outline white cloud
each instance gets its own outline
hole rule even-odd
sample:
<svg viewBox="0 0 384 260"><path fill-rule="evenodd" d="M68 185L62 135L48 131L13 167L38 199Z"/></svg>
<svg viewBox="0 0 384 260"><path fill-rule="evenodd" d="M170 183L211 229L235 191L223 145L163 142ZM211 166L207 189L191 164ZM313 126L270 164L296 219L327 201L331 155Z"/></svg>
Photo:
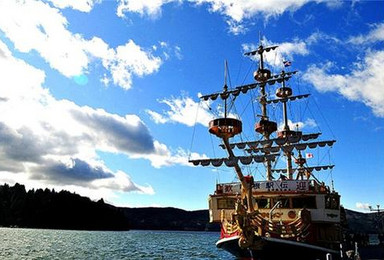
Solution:
<svg viewBox="0 0 384 260"><path fill-rule="evenodd" d="M86 40L79 34L74 34L67 30L68 22L59 10L44 2L32 0L28 1L22 1L6 0L0 2L0 28L10 40L14 43L15 49L21 52L27 53L35 50L52 68L69 78L87 74L89 64L96 59L100 59L105 69L109 71L113 82L125 89L129 89L132 84L132 77L135 75L141 77L156 72L162 63L161 59L152 55L150 51L146 51L131 40L115 49L111 48L102 39L95 37L90 40ZM78 1L78 5L84 5L91 6L95 1ZM69 6L74 2L56 2L63 6ZM107 78L103 76L103 81L107 83Z"/></svg>
<svg viewBox="0 0 384 260"><path fill-rule="evenodd" d="M138 155L137 158L145 158L151 161L151 165L156 168L160 168L164 166L169 166L177 164L184 165L188 165L188 157L186 153L184 151L178 154L172 155L165 144L162 144L157 141L156 140L154 144L155 146L155 150L156 152L152 154L142 155ZM134 154L132 158L135 158Z"/></svg>
<svg viewBox="0 0 384 260"><path fill-rule="evenodd" d="M304 41L309 45L313 45L321 41L326 41L334 50L335 54L339 54L339 49L336 47L342 45L344 51L347 51L351 45L359 49L351 48L354 53L357 51L359 59L352 64L349 60L350 68L341 67L344 70L349 68L349 73L337 73L334 71L340 71L336 64L327 60L322 64L310 65L302 77L309 82L320 92L337 92L349 100L361 102L370 107L375 115L380 117L384 117L384 89L380 86L384 86L384 75L382 72L384 69L384 50L380 49L374 49L375 43L380 43L384 41L384 23L378 24L371 25L371 30L365 34L361 34L357 36L351 36L346 40L342 40L332 36L319 32L315 32ZM360 48L363 44L364 48Z"/></svg>
<svg viewBox="0 0 384 260"><path fill-rule="evenodd" d="M178 2L181 0L150 0L152 1L144 0L118 0L118 2L117 15L120 17L124 17L124 13L127 12L133 12L137 13L141 15L146 15L154 19L159 17L160 15L161 17L161 7L165 4L167 4L173 2Z"/></svg>
<svg viewBox="0 0 384 260"><path fill-rule="evenodd" d="M168 122L169 120L162 115L154 111L150 110L147 109L146 111L149 115L152 120L157 124L164 124Z"/></svg>
<svg viewBox="0 0 384 260"><path fill-rule="evenodd" d="M226 23L229 25L229 31L235 35L245 33L247 29L243 22L244 20L253 18L261 15L266 19L280 15L287 11L295 11L313 0L291 0L289 1L273 0L264 1L266 0L153 0L149 1L143 0L118 0L117 16L124 17L126 12L130 12L137 13L143 16L145 15L153 19L159 18L161 15L163 5L176 2L181 3L185 2L194 4L198 6L207 5L210 12L217 13L224 15L227 19ZM326 0L317 0L314 2L319 3L323 2L331 9L339 8L342 4L342 0L336 0L332 1Z"/></svg>
<svg viewBox="0 0 384 260"><path fill-rule="evenodd" d="M159 102L164 103L169 107L169 111L164 111L162 114L149 110L146 111L150 116L154 122L162 124L170 122L176 123L180 123L189 126L194 126L197 122L207 127L209 121L213 119L213 115L209 111L208 107L201 103L194 101L191 97L183 96L179 98L164 99Z"/></svg>
<svg viewBox="0 0 384 260"><path fill-rule="evenodd" d="M275 51L264 52L264 61L273 67L277 69L281 69L284 65L283 66L283 61L287 60L292 61L294 60L294 55L304 56L309 54L308 46L306 42L298 39L294 39L293 42L274 43L264 38L263 41L263 45L268 46L279 46ZM242 48L243 48L244 52L253 51L259 47L254 44L243 44ZM259 59L259 57L255 55L255 59Z"/></svg>
<svg viewBox="0 0 384 260"><path fill-rule="evenodd" d="M320 32L314 32L306 39L306 43L309 45L315 44L321 41L325 41L328 45L341 44L344 42L336 37Z"/></svg>
<svg viewBox="0 0 384 260"><path fill-rule="evenodd" d="M3 75L0 79L0 181L7 181L12 180L21 182L31 188L39 187L43 184L58 189L80 190L91 194L94 190L99 189L110 195L117 191L133 191L152 195L154 191L150 185L140 185L133 182L126 172L110 170L98 156L98 151L124 154L130 158L142 158L150 160L155 167L169 166L175 164L186 164L187 156L179 150L173 153L164 145L155 140L144 123L135 115L120 116L106 111L85 106L79 106L69 100L56 100L43 86L45 79L45 73L21 60L14 57L5 44L0 41L0 69Z"/></svg>
<svg viewBox="0 0 384 260"><path fill-rule="evenodd" d="M317 124L315 120L311 118L307 118L303 123L302 121L294 122L288 119L288 125L290 129L290 130L297 131L295 130L301 131L306 128L313 128L317 127ZM279 131L282 131L284 127L284 125L282 122L278 127Z"/></svg>
<svg viewBox="0 0 384 260"><path fill-rule="evenodd" d="M175 46L174 51L175 55L177 59L182 60L183 58L181 47L177 46Z"/></svg>
<svg viewBox="0 0 384 260"><path fill-rule="evenodd" d="M71 8L82 12L90 12L92 9L95 3L98 3L102 0L48 0L51 2L57 7L61 9L67 8Z"/></svg>
<svg viewBox="0 0 384 260"><path fill-rule="evenodd" d="M360 209L369 210L370 205L369 203L365 203L357 202L355 206L356 206L356 208Z"/></svg>
<svg viewBox="0 0 384 260"><path fill-rule="evenodd" d="M321 66L315 65L310 66L303 76L305 80L313 84L318 91L322 92L333 91L337 92L349 100L362 102L366 105L371 108L374 114L380 117L384 117L384 90L382 87L384 84L384 75L382 72L384 69L384 51L376 51L372 50L367 52L363 60L356 62L354 67L350 73L343 75L330 73L330 72L334 65L329 62Z"/></svg>
<svg viewBox="0 0 384 260"><path fill-rule="evenodd" d="M250 18L258 14L262 14L266 16L266 17L279 15L283 13L288 10L292 11L296 10L308 2L310 0L299 0L287 1L273 0L267 1L257 0L251 1L253 0L197 0L196 3L199 4L208 4L210 7L210 11L220 13L224 15L237 22L240 22L245 19Z"/></svg>
<svg viewBox="0 0 384 260"><path fill-rule="evenodd" d="M373 43L375 42L384 41L384 23L380 23L382 24L376 24L372 26L374 28L366 35L361 35L352 37L347 41L350 43L358 45L363 44Z"/></svg>
<svg viewBox="0 0 384 260"><path fill-rule="evenodd" d="M136 45L131 39L129 42L124 45L117 47L115 51L110 51L109 55L102 57L104 66L110 70L112 77L114 83L120 86L125 89L131 88L133 75L142 76L154 73L158 70L162 62L159 57L155 57L149 53L142 50L140 46ZM110 55L112 53L113 56Z"/></svg>
<svg viewBox="0 0 384 260"><path fill-rule="evenodd" d="M205 154L189 153L183 149L179 148L174 151L169 150L166 145L162 144L155 140L154 144L156 152L152 154L133 156L131 157L136 158L143 158L147 159L151 161L151 165L156 168L160 168L166 166L181 165L185 166L194 167L191 163L188 162L188 158L209 158Z"/></svg>
<svg viewBox="0 0 384 260"><path fill-rule="evenodd" d="M158 18L161 14L163 5L175 2L179 3L184 2L192 3L198 5L208 5L209 11L221 14L229 18L232 22L229 22L230 27L234 26L239 26L242 21L253 17L257 15L261 14L267 18L280 15L287 11L295 11L312 0L292 0L288 1L274 0L267 1L259 0L153 0L149 1L143 0L119 0L118 3L117 15L120 17L124 17L124 12L134 12L142 15L146 15L152 18ZM339 7L342 1L337 0L333 1L323 0L317 0L316 3L325 2L329 8Z"/></svg>
<svg viewBox="0 0 384 260"><path fill-rule="evenodd" d="M82 42L81 36L72 34L65 29L68 23L56 8L51 8L48 4L41 1L22 1L6 0L0 2L0 28L11 41L15 44L15 48L22 52L28 52L35 50L54 68L59 70L65 76L73 76L81 74L86 68L88 63L88 59L81 46Z"/></svg>
<svg viewBox="0 0 384 260"><path fill-rule="evenodd" d="M293 12L299 9L306 4L310 2L321 3L325 3L327 7L332 9L339 8L342 4L342 0L336 0L332 1L326 0L319 0L315 1L309 0L291 0L287 1L275 0L267 0L269 1L261 0L188 0L199 5L207 4L210 11L224 15L228 18L227 22L230 28L230 32L235 34L244 33L246 29L243 23L245 20L260 16L267 20L272 17L278 16L288 11Z"/></svg>
<svg viewBox="0 0 384 260"><path fill-rule="evenodd" d="M161 41L158 44L158 46L156 45L153 46L153 49L156 50L160 50L160 47L163 52L164 59L167 60L171 58L172 57L176 57L176 59L181 60L183 59L182 51L180 47L176 45L177 46L174 46L167 42Z"/></svg>
<svg viewBox="0 0 384 260"><path fill-rule="evenodd" d="M229 27L229 32L230 32L235 35L244 34L248 31L246 27L240 22L238 22L234 20L230 20L226 21Z"/></svg>
<svg viewBox="0 0 384 260"><path fill-rule="evenodd" d="M117 171L114 176L114 178L97 179L91 183L91 187L100 188L106 188L115 190L128 192L133 190L140 193L152 195L156 193L155 192L151 186L147 185L148 186L143 186L133 183L129 176L125 173L121 171Z"/></svg>
<svg viewBox="0 0 384 260"><path fill-rule="evenodd" d="M339 9L343 4L343 0L329 0L325 1L321 1L324 2L327 7L331 9ZM320 2L319 0L318 2Z"/></svg>
<svg viewBox="0 0 384 260"><path fill-rule="evenodd" d="M304 56L309 54L309 52L307 48L307 44L303 41L301 41L297 39L296 39L292 42L286 42L279 44L279 48L278 49L281 54L286 56L288 59L292 59L293 55L300 55Z"/></svg>

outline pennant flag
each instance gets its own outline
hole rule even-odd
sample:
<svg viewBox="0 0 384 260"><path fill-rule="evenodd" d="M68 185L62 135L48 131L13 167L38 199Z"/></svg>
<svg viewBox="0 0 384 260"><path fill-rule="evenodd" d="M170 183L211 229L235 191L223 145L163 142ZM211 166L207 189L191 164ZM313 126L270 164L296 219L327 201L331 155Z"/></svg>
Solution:
<svg viewBox="0 0 384 260"><path fill-rule="evenodd" d="M283 61L284 67L286 67L291 66L291 62L287 60L285 61Z"/></svg>
<svg viewBox="0 0 384 260"><path fill-rule="evenodd" d="M311 153L306 153L306 157L307 159L312 158L313 158L313 154Z"/></svg>

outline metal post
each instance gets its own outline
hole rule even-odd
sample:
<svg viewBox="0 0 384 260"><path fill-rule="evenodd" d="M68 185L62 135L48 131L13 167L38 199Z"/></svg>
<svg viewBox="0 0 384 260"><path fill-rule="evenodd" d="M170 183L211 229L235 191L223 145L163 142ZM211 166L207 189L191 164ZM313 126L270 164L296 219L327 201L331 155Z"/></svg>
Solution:
<svg viewBox="0 0 384 260"><path fill-rule="evenodd" d="M376 223L377 228L381 234L382 231L383 233L383 216L379 213L384 212L384 209L381 209L379 204L375 206L377 206L377 209L373 209L372 206L369 206L370 211L375 211L377 212Z"/></svg>
<svg viewBox="0 0 384 260"><path fill-rule="evenodd" d="M342 260L343 258L343 246L340 242L340 254Z"/></svg>
<svg viewBox="0 0 384 260"><path fill-rule="evenodd" d="M332 255L329 253L327 253L326 256L326 260L332 260Z"/></svg>
<svg viewBox="0 0 384 260"><path fill-rule="evenodd" d="M354 254L355 259L360 259L359 251L358 246L358 244L359 243L355 242L355 256Z"/></svg>
<svg viewBox="0 0 384 260"><path fill-rule="evenodd" d="M269 213L269 220L272 221L273 216L273 212L275 209L281 205L281 201L277 201L277 202L272 208Z"/></svg>

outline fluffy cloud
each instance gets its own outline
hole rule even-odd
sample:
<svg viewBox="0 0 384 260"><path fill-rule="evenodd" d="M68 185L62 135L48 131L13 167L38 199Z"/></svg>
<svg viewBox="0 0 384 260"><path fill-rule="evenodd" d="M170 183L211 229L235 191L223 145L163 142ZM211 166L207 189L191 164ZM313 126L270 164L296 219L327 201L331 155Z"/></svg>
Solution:
<svg viewBox="0 0 384 260"><path fill-rule="evenodd" d="M299 8L310 1L307 0L285 1L274 0L270 1L266 1L234 0L196 0L197 4L208 4L210 7L210 11L220 13L225 15L236 22L240 22L245 19L253 17L257 14L261 13L267 16L279 15L283 13L288 10L295 10Z"/></svg>
<svg viewBox="0 0 384 260"><path fill-rule="evenodd" d="M342 46L344 51L351 50L355 53L357 51L360 58L354 63L347 61L351 64L349 73L342 74L338 73L339 69L333 62L327 61L321 64L309 65L303 76L304 80L312 84L319 92L337 92L349 100L361 102L370 107L375 115L380 117L384 117L384 91L382 87L384 84L384 75L382 72L384 69L384 50L380 49L374 49L375 43L382 43L384 40L384 24L376 24L371 26L371 30L364 35L353 36L346 40L341 40L337 38L329 36L319 32L313 34L304 41L309 45L314 45L320 41L325 41L330 42L335 46ZM301 48L302 50L300 54L305 55L307 49ZM362 44L366 47L361 48ZM289 50L289 44L286 49Z"/></svg>
<svg viewBox="0 0 384 260"><path fill-rule="evenodd" d="M370 205L369 203L365 203L357 202L355 206L357 207L355 208L361 209L368 210L370 209Z"/></svg>
<svg viewBox="0 0 384 260"><path fill-rule="evenodd" d="M85 53L81 47L82 43L82 38L78 35L72 35L66 28L68 22L60 13L58 9L53 8L48 4L41 1L1 1L0 6L0 28L5 34L14 44L16 49L22 52L29 52L35 49L53 68L57 69L66 76L72 76L81 74L88 64L88 59Z"/></svg>
<svg viewBox="0 0 384 260"><path fill-rule="evenodd" d="M189 163L187 157L192 156L198 158L205 158L205 155L200 155L196 153L188 154L188 152L180 148L174 151L170 151L165 145L155 141L154 145L156 153L150 154L146 154L134 156L133 154L132 158L143 158L147 159L151 161L153 167L158 168L166 166L179 165L193 167L193 165Z"/></svg>
<svg viewBox="0 0 384 260"><path fill-rule="evenodd" d="M93 190L102 189L107 196L112 196L114 191L132 191L150 194L155 193L150 185L139 185L133 182L127 174L121 171L114 172L108 168L98 156L98 151L124 154L131 158L142 158L150 160L155 167L169 166L176 164L186 164L187 156L181 151L172 152L168 150L167 146L155 140L146 126L136 115L129 115L121 116L109 113L102 109L95 109L85 106L79 106L67 100L56 100L43 86L45 79L45 73L19 59L15 58L5 44L0 41L0 69L3 74L0 81L0 181L19 181L30 187L39 187L44 184L48 187L63 188L74 191L82 190L88 195L95 195Z"/></svg>
<svg viewBox="0 0 384 260"><path fill-rule="evenodd" d="M102 0L48 0L51 2L57 7L62 9L65 8L71 8L79 11L86 12L90 12L93 7L95 3L99 3Z"/></svg>
<svg viewBox="0 0 384 260"><path fill-rule="evenodd" d="M131 39L129 42L122 46L118 46L115 51L112 51L113 55L112 57L102 57L104 66L109 69L112 75L113 82L118 85L125 89L129 89L132 84L132 75L142 76L150 74L157 71L161 64L161 59L143 51L140 46L136 45Z"/></svg>
<svg viewBox="0 0 384 260"><path fill-rule="evenodd" d="M153 139L147 128L140 119L135 115L127 115L124 117L108 113L101 109L96 110L89 107L81 107L81 110L75 105L67 108L63 112L68 112L79 125L78 131L85 131L81 136L86 139L91 140L100 147L103 151L118 152L116 151L124 152L128 154L141 154L152 153L154 149ZM100 131L90 132L86 131L93 129L97 129ZM84 129L84 126L86 126L91 129Z"/></svg>
<svg viewBox="0 0 384 260"><path fill-rule="evenodd" d="M83 160L76 158L71 158L66 161L46 160L43 165L38 165L33 171L37 173L37 174L32 177L39 179L40 176L43 176L43 180L49 178L51 181L61 183L65 182L72 183L75 181L78 182L88 182L93 180L109 178L113 178L114 174L110 171L101 165L97 166L89 163ZM38 173L49 173L42 175Z"/></svg>
<svg viewBox="0 0 384 260"><path fill-rule="evenodd" d="M274 43L264 38L262 43L268 46L273 46L277 45L278 47L275 51L265 52L264 55L265 62L266 62L271 66L277 69L281 69L283 66L283 61L288 60L293 61L295 55L299 55L304 56L309 54L308 45L305 40L294 39L293 42ZM253 51L259 47L254 44L243 44L242 48L243 48L244 52ZM260 57L255 56L255 59L258 59Z"/></svg>
<svg viewBox="0 0 384 260"><path fill-rule="evenodd" d="M120 86L125 89L129 89L132 84L132 77L135 75L140 77L146 75L156 72L159 68L162 62L160 58L152 55L150 50L146 51L131 40L115 49L111 48L101 39L96 37L89 40L84 39L80 34L74 34L67 30L68 22L64 16L60 13L59 9L51 7L48 3L33 0L27 1L23 1L5 0L0 2L0 30L4 32L5 36L11 40L18 51L26 53L36 51L51 67L67 77L75 77L87 73L89 64L93 60L97 59L101 60L104 67L111 76L113 83ZM52 1L61 7L70 6L74 8L75 2L77 7L86 6L91 7L95 1ZM104 77L105 83L108 76Z"/></svg>
<svg viewBox="0 0 384 260"><path fill-rule="evenodd" d="M152 18L156 18L160 16L161 14L161 9L162 5L173 2L179 2L182 0L154 0L150 1L142 0L118 0L118 2L117 15L120 17L124 17L124 13L127 12L133 12L138 13L141 15L147 15Z"/></svg>
<svg viewBox="0 0 384 260"><path fill-rule="evenodd" d="M204 104L194 101L191 97L183 96L178 98L164 99L159 102L164 103L169 107L169 111L164 111L163 114L158 113L150 110L146 110L154 122L161 124L172 122L175 123L180 123L189 126L193 126L197 123L207 126L209 121L213 119L213 117L209 110L208 106L204 106Z"/></svg>
<svg viewBox="0 0 384 260"><path fill-rule="evenodd" d="M246 29L243 24L244 20L253 18L261 14L266 20L271 17L278 16L288 11L296 11L312 0L291 0L289 1L273 0L266 1L262 0L198 0L192 1L199 5L206 4L208 5L211 12L220 13L228 18L227 22L231 33L237 34L244 33ZM340 7L342 2L338 0L333 1L321 0L317 0L316 3L324 2L330 8Z"/></svg>
<svg viewBox="0 0 384 260"><path fill-rule="evenodd" d="M295 130L297 129L300 131L307 128L312 129L318 126L315 120L310 118L307 118L304 122L300 121L298 122L294 122L290 120L288 120L288 125L291 130ZM284 127L284 125L282 122L278 127L279 130L277 131L282 131Z"/></svg>
<svg viewBox="0 0 384 260"><path fill-rule="evenodd" d="M374 43L372 42L384 41L384 23L380 24L376 24L372 26L374 28L366 35L361 35L352 37L347 41L350 43L358 45L361 44Z"/></svg>
<svg viewBox="0 0 384 260"><path fill-rule="evenodd" d="M380 117L384 117L384 90L382 87L384 84L384 75L382 72L384 69L384 50L374 51L372 50L367 52L364 59L354 64L354 69L348 74L343 75L330 73L335 65L329 62L321 66L315 65L310 66L303 76L305 80L313 84L318 91L323 92L332 91L337 92L349 100L362 102L371 108L374 114Z"/></svg>
<svg viewBox="0 0 384 260"><path fill-rule="evenodd" d="M247 28L244 24L244 20L249 19L261 14L267 19L270 17L280 15L287 11L295 11L312 0L291 0L289 1L273 0L266 1L262 0L155 0L151 1L139 0L118 0L119 3L117 11L117 15L120 17L124 17L126 12L132 12L147 16L153 19L158 18L161 14L162 6L174 2L185 2L194 4L198 6L207 5L210 12L218 13L226 17L230 32L234 34L240 34L246 32ZM317 0L316 3L324 2L329 8L337 8L341 6L342 2L341 0L330 1L324 0Z"/></svg>
<svg viewBox="0 0 384 260"><path fill-rule="evenodd" d="M155 0L151 1L139 0L119 0L117 15L123 17L125 12L135 12L141 15L147 15L153 18L158 17L161 13L161 9L163 5L173 2L189 2L198 5L208 5L210 11L219 13L228 17L233 21L238 23L246 19L248 19L260 13L266 16L266 17L279 15L287 11L293 11L298 9L310 1L311 0L304 0L282 1L278 0L266 1L258 0L254 1L248 0L177 0ZM320 0L316 2L329 2ZM335 2L342 2L340 1L332 1ZM336 5L332 5L334 8Z"/></svg>

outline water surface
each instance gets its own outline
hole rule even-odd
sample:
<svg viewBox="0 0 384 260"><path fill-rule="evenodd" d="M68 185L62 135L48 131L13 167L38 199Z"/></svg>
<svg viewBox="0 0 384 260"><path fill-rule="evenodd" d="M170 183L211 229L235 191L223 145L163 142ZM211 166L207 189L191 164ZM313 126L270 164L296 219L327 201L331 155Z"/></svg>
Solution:
<svg viewBox="0 0 384 260"><path fill-rule="evenodd" d="M167 231L132 231L120 232L86 231L50 230L36 229L0 228L0 259L234 259L231 255L224 251L216 248L215 243L219 237L219 233L213 232L189 232Z"/></svg>

